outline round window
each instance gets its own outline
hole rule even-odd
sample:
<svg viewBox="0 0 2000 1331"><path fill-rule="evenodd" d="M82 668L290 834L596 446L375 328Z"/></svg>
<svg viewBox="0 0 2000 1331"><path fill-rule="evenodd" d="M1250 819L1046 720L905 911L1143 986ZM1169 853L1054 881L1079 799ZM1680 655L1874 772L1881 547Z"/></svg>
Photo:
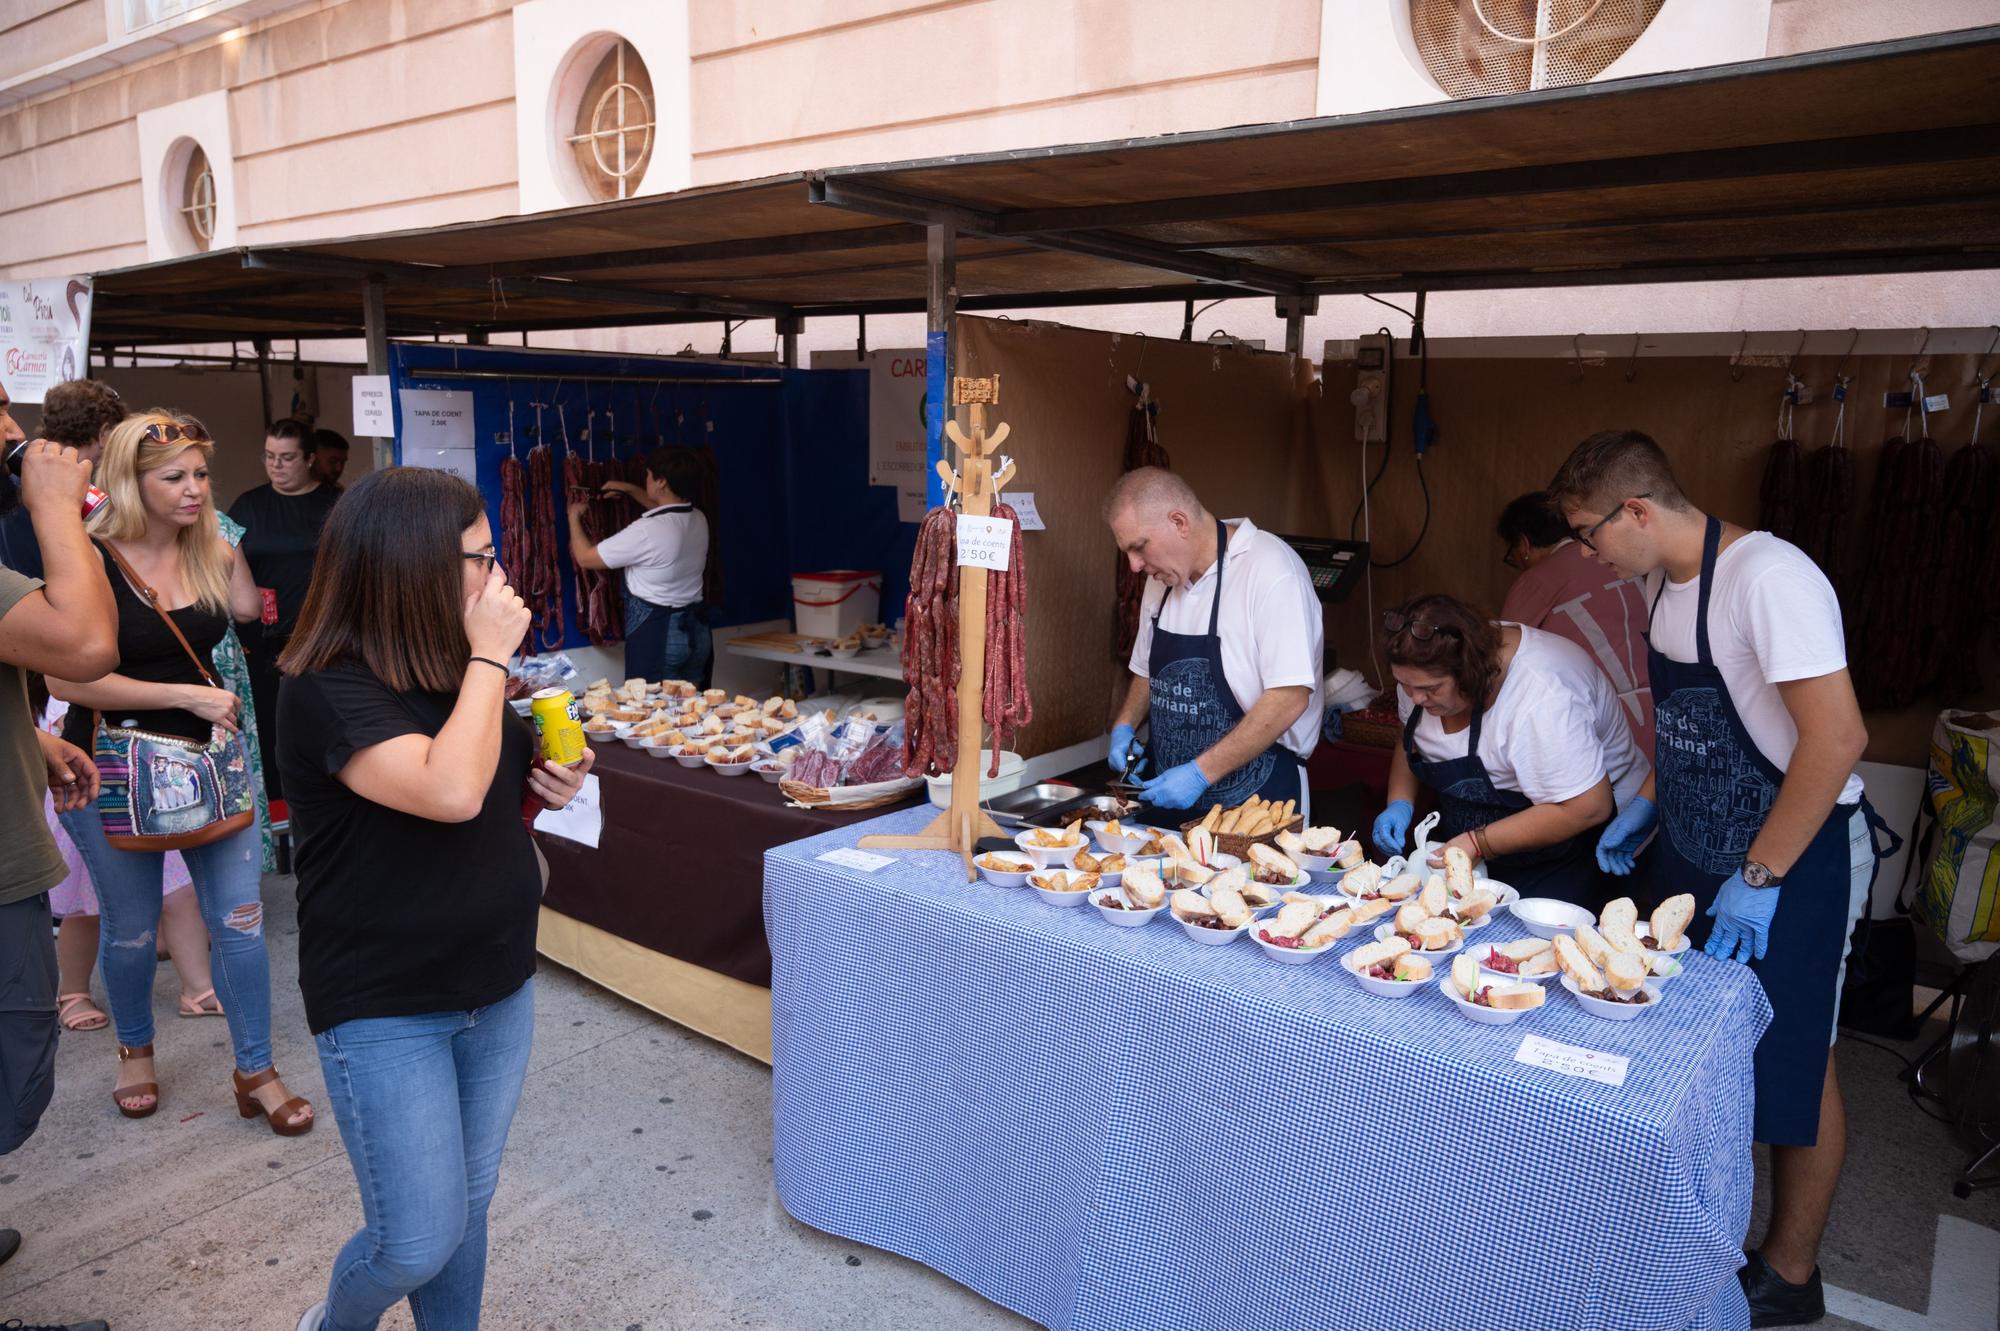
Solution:
<svg viewBox="0 0 2000 1331"><path fill-rule="evenodd" d="M196 250L208 250L216 233L217 199L214 175L206 152L197 144L188 144L176 190L177 212L186 236Z"/></svg>
<svg viewBox="0 0 2000 1331"><path fill-rule="evenodd" d="M1453 98L1488 96L1585 83L1597 77L1632 46L1660 10L1665 0L1409 0L1412 39L1428 70L1443 91Z"/></svg>
<svg viewBox="0 0 2000 1331"><path fill-rule="evenodd" d="M590 199L601 201L629 198L637 192L650 160L655 138L655 107L652 81L643 60L626 40L614 38L608 43L577 90L567 141L577 172Z"/></svg>

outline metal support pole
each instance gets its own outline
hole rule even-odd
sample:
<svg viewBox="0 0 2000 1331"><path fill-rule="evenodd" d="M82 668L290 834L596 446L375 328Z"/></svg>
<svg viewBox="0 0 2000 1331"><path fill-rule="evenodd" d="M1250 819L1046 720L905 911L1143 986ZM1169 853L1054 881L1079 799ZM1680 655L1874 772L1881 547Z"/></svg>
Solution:
<svg viewBox="0 0 2000 1331"><path fill-rule="evenodd" d="M798 338L803 329L803 318L794 316L781 316L776 321L780 342L782 364L788 368L798 368Z"/></svg>
<svg viewBox="0 0 2000 1331"><path fill-rule="evenodd" d="M946 502L943 484L937 473L937 463L945 457L944 424L951 412L950 391L953 374L955 322L958 295L955 260L955 230L950 224L932 223L926 225L927 247L926 425L927 445L926 478L928 505L934 508Z"/></svg>
<svg viewBox="0 0 2000 1331"><path fill-rule="evenodd" d="M370 375L387 375L389 371L388 342L386 318L386 284L380 276L369 276L363 283L363 322L367 354L367 368ZM395 439L378 437L374 444L374 465L377 470L383 470L395 465Z"/></svg>
<svg viewBox="0 0 2000 1331"><path fill-rule="evenodd" d="M466 338L468 345L484 346L489 344L489 332L483 328L476 328L468 331Z"/></svg>
<svg viewBox="0 0 2000 1331"><path fill-rule="evenodd" d="M1318 296L1286 296L1276 299L1276 313L1286 321L1286 354L1297 357L1304 353L1304 321L1306 316L1317 312Z"/></svg>
<svg viewBox="0 0 2000 1331"><path fill-rule="evenodd" d="M1191 299L1184 302L1184 316L1180 339L1184 342L1191 342L1192 338L1195 316L1195 301Z"/></svg>
<svg viewBox="0 0 2000 1331"><path fill-rule="evenodd" d="M867 354L867 340L866 313L857 316L857 339L856 348L857 356L864 358Z"/></svg>
<svg viewBox="0 0 2000 1331"><path fill-rule="evenodd" d="M266 337L259 337L252 340L256 354L258 375L260 387L260 419L267 422L273 419L270 385L270 340Z"/></svg>

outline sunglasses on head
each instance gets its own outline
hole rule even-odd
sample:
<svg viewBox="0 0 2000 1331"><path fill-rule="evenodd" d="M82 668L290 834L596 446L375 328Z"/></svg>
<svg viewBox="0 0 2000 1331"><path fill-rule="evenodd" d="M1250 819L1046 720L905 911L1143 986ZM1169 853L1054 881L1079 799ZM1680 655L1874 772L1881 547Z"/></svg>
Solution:
<svg viewBox="0 0 2000 1331"><path fill-rule="evenodd" d="M1416 641L1427 642L1441 634L1457 637L1457 630L1449 627L1438 626L1416 616L1391 609L1383 613L1381 619L1384 630L1391 636L1406 634Z"/></svg>
<svg viewBox="0 0 2000 1331"><path fill-rule="evenodd" d="M155 422L147 426L144 433L147 439L157 444L169 444L179 442L186 442L191 444L210 443L212 439L202 426Z"/></svg>

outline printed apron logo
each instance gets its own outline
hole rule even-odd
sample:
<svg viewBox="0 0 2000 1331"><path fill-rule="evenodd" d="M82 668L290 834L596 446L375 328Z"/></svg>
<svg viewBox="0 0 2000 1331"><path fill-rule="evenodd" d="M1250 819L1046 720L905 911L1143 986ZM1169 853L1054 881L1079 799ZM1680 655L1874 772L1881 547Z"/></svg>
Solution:
<svg viewBox="0 0 2000 1331"><path fill-rule="evenodd" d="M1675 793L1659 803L1667 830L1678 853L1705 872L1726 877L1737 870L1776 796L1777 787L1752 756L1736 743L1730 719L1718 692L1712 688L1682 688L1656 704L1656 764L1661 788Z"/></svg>
<svg viewBox="0 0 2000 1331"><path fill-rule="evenodd" d="M1214 676L1200 657L1172 661L1152 675L1150 690L1151 720L1155 751L1164 767L1170 754L1175 762L1190 761L1214 745L1232 725L1224 711ZM1204 800L1235 804L1261 788L1275 769L1276 757L1267 750L1207 793Z"/></svg>

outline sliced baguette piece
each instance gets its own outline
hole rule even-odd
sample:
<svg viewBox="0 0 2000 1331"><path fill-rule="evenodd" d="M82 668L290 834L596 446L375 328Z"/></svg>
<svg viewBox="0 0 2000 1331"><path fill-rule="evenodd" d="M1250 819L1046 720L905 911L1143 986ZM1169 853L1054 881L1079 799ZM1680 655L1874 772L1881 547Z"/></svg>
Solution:
<svg viewBox="0 0 2000 1331"><path fill-rule="evenodd" d="M1337 941L1347 935L1355 923L1354 912L1347 907L1336 909L1306 930L1300 939L1304 946L1315 948Z"/></svg>
<svg viewBox="0 0 2000 1331"><path fill-rule="evenodd" d="M1519 963L1518 973L1525 977L1552 975L1559 971L1559 963L1555 951L1551 949L1534 954Z"/></svg>
<svg viewBox="0 0 2000 1331"><path fill-rule="evenodd" d="M1302 871L1299 865L1287 855L1269 845L1258 843L1249 847L1249 858L1255 864L1274 873L1282 873L1288 881L1298 877Z"/></svg>
<svg viewBox="0 0 2000 1331"><path fill-rule="evenodd" d="M1342 879L1341 887L1347 894L1358 897L1368 893L1380 885L1381 877L1380 867L1368 861L1348 871Z"/></svg>
<svg viewBox="0 0 2000 1331"><path fill-rule="evenodd" d="M1333 854L1343 841L1340 829L1331 826L1309 827L1299 834L1308 853L1324 855Z"/></svg>
<svg viewBox="0 0 2000 1331"><path fill-rule="evenodd" d="M1295 859L1307 853L1303 839L1298 833L1290 831L1280 831L1275 839L1277 848L1286 855Z"/></svg>
<svg viewBox="0 0 2000 1331"><path fill-rule="evenodd" d="M1460 954L1453 959L1450 976L1453 987L1464 1001L1471 1002L1479 987L1480 970L1477 962L1470 956Z"/></svg>
<svg viewBox="0 0 2000 1331"><path fill-rule="evenodd" d="M1194 921L1217 918L1217 912L1206 897L1195 891L1184 888L1173 893L1170 902L1171 913L1181 920Z"/></svg>
<svg viewBox="0 0 2000 1331"><path fill-rule="evenodd" d="M1370 923L1397 908L1396 904L1384 898L1375 898L1356 902L1352 909L1356 924Z"/></svg>
<svg viewBox="0 0 2000 1331"><path fill-rule="evenodd" d="M1611 957L1605 968L1606 977L1613 988L1622 993L1630 994L1641 988L1648 974L1648 966L1640 956L1624 952L1616 952Z"/></svg>
<svg viewBox="0 0 2000 1331"><path fill-rule="evenodd" d="M1430 917L1419 902L1412 901L1405 903L1397 909L1394 922L1398 932L1414 934L1418 927Z"/></svg>
<svg viewBox="0 0 2000 1331"><path fill-rule="evenodd" d="M1455 896L1464 896L1472 893L1474 880L1470 858L1462 848L1450 845L1443 853L1446 880L1451 894Z"/></svg>
<svg viewBox="0 0 2000 1331"><path fill-rule="evenodd" d="M1414 931L1414 936L1425 951L1434 952L1448 948L1461 937L1458 925L1447 918L1431 917L1424 920Z"/></svg>
<svg viewBox="0 0 2000 1331"><path fill-rule="evenodd" d="M1598 967L1605 966L1614 950L1597 930L1588 924L1581 924L1574 929L1575 942L1588 960Z"/></svg>
<svg viewBox="0 0 2000 1331"><path fill-rule="evenodd" d="M1650 919L1652 937L1655 947L1663 951L1673 951L1684 940L1687 928L1693 917L1696 902L1692 894L1684 893L1669 898L1661 903L1653 912Z"/></svg>
<svg viewBox="0 0 2000 1331"><path fill-rule="evenodd" d="M1413 954L1406 954L1397 958L1392 968L1393 976L1399 981L1416 983L1427 982L1432 978L1434 973L1432 963L1426 958Z"/></svg>
<svg viewBox="0 0 2000 1331"><path fill-rule="evenodd" d="M1393 901L1403 901L1417 895L1422 887L1421 879L1414 873L1404 873L1385 883L1381 889L1383 896Z"/></svg>
<svg viewBox="0 0 2000 1331"><path fill-rule="evenodd" d="M1480 889L1454 902L1453 910L1461 923L1475 923L1487 917L1497 904L1498 897L1489 890Z"/></svg>
<svg viewBox="0 0 2000 1331"><path fill-rule="evenodd" d="M1534 983L1509 982L1488 987L1487 1005L1497 1010L1518 1010L1538 1007L1542 1005L1546 997L1542 986Z"/></svg>
<svg viewBox="0 0 2000 1331"><path fill-rule="evenodd" d="M1449 900L1449 894L1446 879L1442 874L1432 873L1428 877L1419 895L1418 900L1427 916L1442 915Z"/></svg>
<svg viewBox="0 0 2000 1331"><path fill-rule="evenodd" d="M1622 926L1626 930L1635 930L1637 919L1637 909L1631 897L1621 897L1608 902L1599 913L1598 926L1601 932L1607 933Z"/></svg>
<svg viewBox="0 0 2000 1331"><path fill-rule="evenodd" d="M1606 979L1575 939L1567 935L1559 935L1554 942L1555 955L1562 970L1580 990L1589 993L1601 993L1606 986Z"/></svg>
<svg viewBox="0 0 2000 1331"><path fill-rule="evenodd" d="M1536 937L1529 937L1494 946L1494 950L1511 960L1518 962L1524 962L1542 953L1554 954L1552 941Z"/></svg>
<svg viewBox="0 0 2000 1331"><path fill-rule="evenodd" d="M1329 853L1334 857L1336 866L1346 871L1352 871L1365 864L1365 854L1358 840L1349 839L1341 842Z"/></svg>
<svg viewBox="0 0 2000 1331"><path fill-rule="evenodd" d="M1285 904L1276 915L1263 924L1262 929L1275 938L1298 938L1317 922L1319 911L1316 903L1293 902Z"/></svg>
<svg viewBox="0 0 2000 1331"><path fill-rule="evenodd" d="M1349 963L1355 971L1365 971L1374 965L1390 965L1411 952L1410 945L1400 937L1393 938L1359 947L1349 954Z"/></svg>

